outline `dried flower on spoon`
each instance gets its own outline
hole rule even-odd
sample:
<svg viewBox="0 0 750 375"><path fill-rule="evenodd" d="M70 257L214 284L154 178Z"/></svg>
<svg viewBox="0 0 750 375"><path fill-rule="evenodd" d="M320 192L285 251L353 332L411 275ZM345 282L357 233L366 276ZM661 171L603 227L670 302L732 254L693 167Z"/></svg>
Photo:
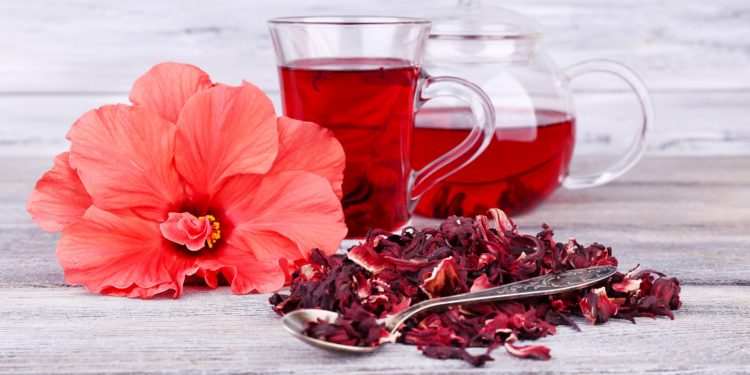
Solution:
<svg viewBox="0 0 750 375"><path fill-rule="evenodd" d="M550 359L549 349L540 345L521 346L517 340L533 340L556 332L556 325L570 325L577 329L570 316L582 316L592 324L601 324L612 318L625 319L634 322L635 317L673 316L671 311L681 308L679 282L656 271L634 269L625 274L618 273L603 284L576 292L526 300L468 305L420 314L403 325L397 337L390 337L376 319L404 310L411 305L427 299L480 290L558 271L606 265L618 266L610 248L595 243L585 248L573 239L558 244L547 224L537 235L522 235L501 210L490 210L490 218L480 215L475 219L451 217L437 228L415 229L409 228L399 235L376 230L370 232L364 242L351 248L345 256L328 256L318 251L313 252L310 262L294 273L289 295L274 294L269 300L279 314L303 308L319 308L340 313L339 319L333 323L319 322L306 328L309 336L347 345L373 346L385 340L417 345L428 357L462 359L478 366L492 359L489 353L502 345L513 357ZM471 355L467 347L488 347L485 354Z"/></svg>
<svg viewBox="0 0 750 375"><path fill-rule="evenodd" d="M237 87L212 83L208 75L194 66L167 62L154 67L135 82L130 95L131 104L107 105L84 114L69 130L70 151L59 154L52 169L39 180L29 200L28 209L36 223L47 232L63 232L56 250L68 284L84 285L93 292L110 295L148 298L164 292L179 298L187 276L215 288L222 277L235 293L270 292L282 287L295 265L305 261L314 247L328 254L336 250L347 231L340 202L345 152L331 132L315 124L276 116L270 99L260 90L247 82Z"/></svg>

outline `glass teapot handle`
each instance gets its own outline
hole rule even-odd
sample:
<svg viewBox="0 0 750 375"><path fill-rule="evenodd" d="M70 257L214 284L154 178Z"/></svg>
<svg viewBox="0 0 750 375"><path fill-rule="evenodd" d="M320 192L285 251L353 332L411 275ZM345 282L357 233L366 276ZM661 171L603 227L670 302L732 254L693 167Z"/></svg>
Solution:
<svg viewBox="0 0 750 375"><path fill-rule="evenodd" d="M467 137L457 146L418 170L413 170L410 176L407 189L409 211L412 212L419 200L425 192L450 175L465 167L479 156L489 145L494 135L495 119L495 112L490 97L478 86L461 78L446 76L436 77L430 76L423 71L417 91L415 111L422 107L426 102L436 97L445 96L457 98L466 102L471 110L473 118L473 128Z"/></svg>
<svg viewBox="0 0 750 375"><path fill-rule="evenodd" d="M569 189L578 189L599 186L607 183L622 175L635 165L642 156L647 146L647 141L653 122L653 110L650 96L644 82L629 68L619 63L603 59L595 59L581 62L568 67L564 72L568 81L587 73L609 73L618 77L627 83L635 93L639 101L642 113L642 122L640 126L638 137L619 160L601 172L577 176L568 175L563 181L562 185Z"/></svg>

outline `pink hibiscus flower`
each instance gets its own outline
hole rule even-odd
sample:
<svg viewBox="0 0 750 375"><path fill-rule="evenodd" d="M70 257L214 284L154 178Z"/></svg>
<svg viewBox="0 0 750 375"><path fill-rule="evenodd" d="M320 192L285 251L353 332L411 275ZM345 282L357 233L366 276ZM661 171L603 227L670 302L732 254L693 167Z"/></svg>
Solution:
<svg viewBox="0 0 750 375"><path fill-rule="evenodd" d="M268 96L248 82L238 87L212 83L208 75L195 66L165 62L156 66L136 81L129 96L133 105L107 105L84 114L69 130L70 150L56 157L53 168L38 181L27 206L32 217L44 231L63 231L56 252L68 282L102 294L147 298L170 290L179 298L186 276L195 275L211 287L217 287L220 274L228 281L234 293L267 292L280 288L289 277L290 268L306 259L314 247L332 254L347 233L340 201L344 164L344 150L329 131L314 124L276 116Z"/></svg>

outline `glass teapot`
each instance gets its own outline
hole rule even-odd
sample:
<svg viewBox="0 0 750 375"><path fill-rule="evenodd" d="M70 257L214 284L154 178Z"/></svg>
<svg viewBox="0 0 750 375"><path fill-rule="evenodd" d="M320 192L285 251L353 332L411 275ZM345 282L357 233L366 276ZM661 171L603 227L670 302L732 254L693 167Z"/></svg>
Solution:
<svg viewBox="0 0 750 375"><path fill-rule="evenodd" d="M499 207L511 215L533 208L560 186L571 189L587 188L604 184L623 174L637 162L644 152L652 121L652 106L646 87L634 72L619 63L607 60L588 60L561 70L540 47L541 32L535 21L510 10L484 7L479 2L463 0L449 18L433 17L433 25L425 54L425 67L431 74L457 76L478 84L490 96L496 111L495 136L486 151L467 166L439 183L424 194L416 209L417 214L441 218L451 215L471 216L485 213L488 208ZM639 123L638 136L619 160L601 172L585 175L569 175L568 170L574 149L576 119L569 83L576 77L591 72L610 73L625 81L634 91L639 100L643 120ZM460 100L443 100L439 104L423 108L416 116L413 155L415 167L421 167L464 139L472 127L472 115L466 104Z"/></svg>

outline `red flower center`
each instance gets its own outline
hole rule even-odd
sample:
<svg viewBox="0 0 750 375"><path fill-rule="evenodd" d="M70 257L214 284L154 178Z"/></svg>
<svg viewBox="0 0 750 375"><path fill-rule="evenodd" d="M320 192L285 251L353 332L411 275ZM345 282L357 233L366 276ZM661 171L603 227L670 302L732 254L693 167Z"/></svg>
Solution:
<svg viewBox="0 0 750 375"><path fill-rule="evenodd" d="M163 236L167 239L178 244L183 245L190 251L199 251L205 247L212 248L221 237L220 224L213 215L208 215L197 217L188 212L184 212L180 213L170 212L167 220L160 224L160 229Z"/></svg>

